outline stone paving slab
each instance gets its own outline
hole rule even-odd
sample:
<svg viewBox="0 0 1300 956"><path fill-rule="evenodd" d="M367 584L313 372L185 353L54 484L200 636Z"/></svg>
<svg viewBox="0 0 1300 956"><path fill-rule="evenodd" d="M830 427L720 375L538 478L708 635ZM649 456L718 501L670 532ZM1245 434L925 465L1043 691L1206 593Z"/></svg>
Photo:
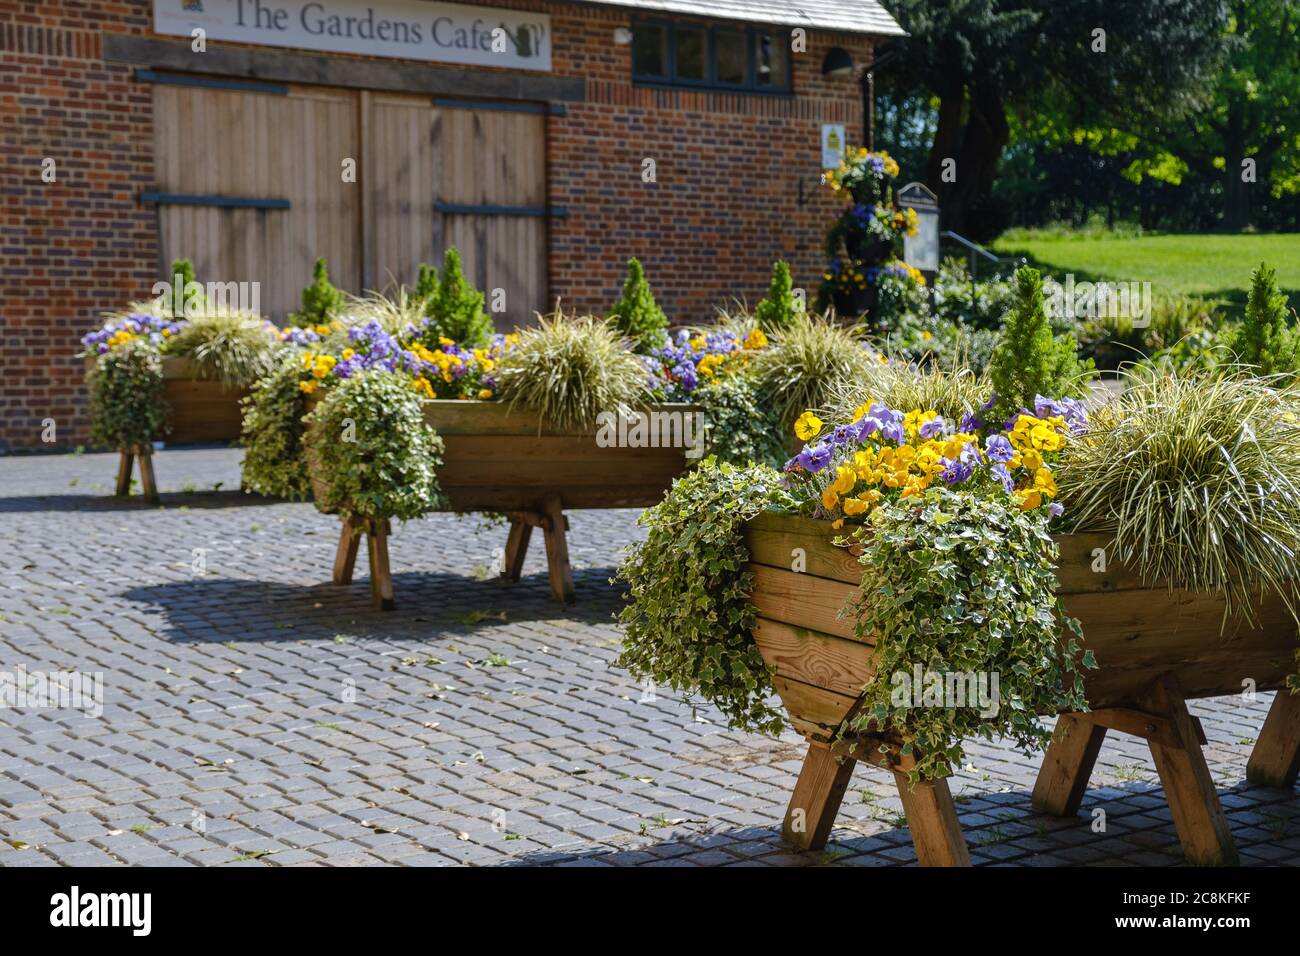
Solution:
<svg viewBox="0 0 1300 956"><path fill-rule="evenodd" d="M474 517L434 516L397 528L391 544L398 610L385 614L371 610L364 565L350 588L328 584L337 523L306 504L276 502L240 494L237 450L171 448L156 455L163 507L109 499L116 456L94 454L0 458L0 670L102 672L104 707L98 718L73 709L0 709L0 865L225 865L890 866L916 863L892 779L877 770L858 769L826 850L802 855L782 846L778 829L803 755L800 738L765 739L729 731L713 708L639 686L611 664L619 645L618 592L607 583L623 549L640 534L633 511L575 512L570 536L579 602L565 610L550 602L541 547L529 554L522 583L509 587L489 577L506 534ZM1038 817L1028 805L1037 762L1004 745L976 742L952 787L974 862L981 865L1179 865L1182 860L1149 753L1142 741L1111 734L1078 819ZM1300 863L1300 796L1246 785L1245 763L1272 696L1194 701L1211 744L1206 753L1245 864Z"/></svg>

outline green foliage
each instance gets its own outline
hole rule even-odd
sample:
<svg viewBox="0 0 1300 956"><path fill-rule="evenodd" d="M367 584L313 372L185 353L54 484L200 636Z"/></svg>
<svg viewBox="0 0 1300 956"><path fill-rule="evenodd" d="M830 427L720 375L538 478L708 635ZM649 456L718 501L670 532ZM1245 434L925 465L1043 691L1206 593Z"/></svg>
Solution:
<svg viewBox="0 0 1300 956"><path fill-rule="evenodd" d="M300 326L313 326L329 323L336 313L344 305L345 294L330 282L326 260L322 257L316 259L313 270L313 283L302 290L302 309L288 317L291 323Z"/></svg>
<svg viewBox="0 0 1300 956"><path fill-rule="evenodd" d="M837 392L873 380L881 365L878 356L848 330L818 317L805 314L797 317L790 327L775 335L771 346L757 353L753 361L753 367L765 404L775 413L784 434L803 411L821 408Z"/></svg>
<svg viewBox="0 0 1300 956"><path fill-rule="evenodd" d="M442 463L443 442L424 420L423 401L411 387L409 377L372 369L354 375L328 390L309 418L307 439L313 476L327 487L316 503L319 510L362 521L416 518L446 505L435 476Z"/></svg>
<svg viewBox="0 0 1300 956"><path fill-rule="evenodd" d="M195 270L191 261L185 257L173 260L168 281L174 285L172 295L167 297L163 304L164 314L175 314L176 289L180 289L180 301L182 305L182 314L173 316L180 319L184 312L189 310L191 303L196 311L201 308L206 300L204 288L197 280Z"/></svg>
<svg viewBox="0 0 1300 956"><path fill-rule="evenodd" d="M261 317L251 313L233 312L218 312L209 310L189 320L176 335L164 343L163 350L166 354L190 359L198 365L200 377L218 380L230 386L246 387L269 373L274 367L279 345L274 329Z"/></svg>
<svg viewBox="0 0 1300 956"><path fill-rule="evenodd" d="M749 600L753 575L743 570L749 556L742 537L742 524L780 498L781 475L768 467L738 468L709 459L675 482L663 501L644 513L640 522L649 529L645 540L632 548L618 575L629 587L627 603L619 616L625 631L623 650L616 664L629 670L635 679L652 681L712 702L735 728L776 735L784 729L784 716L767 702L774 692L769 672L750 635L757 613Z"/></svg>
<svg viewBox="0 0 1300 956"><path fill-rule="evenodd" d="M621 298L614 304L609 320L620 334L634 341L637 352L648 353L667 344L668 319L656 302L639 259L631 258L628 262L628 271Z"/></svg>
<svg viewBox="0 0 1300 956"><path fill-rule="evenodd" d="M742 466L750 464L764 464L779 468L788 456L780 424L771 408L761 401L752 374L738 374L705 383L692 394L692 401L704 407L706 424L706 453L721 462Z"/></svg>
<svg viewBox="0 0 1300 956"><path fill-rule="evenodd" d="M1140 379L1132 376L1121 396L1092 412L1085 440L1069 444L1056 472L1060 503L1077 529L1107 532L1115 536L1113 559L1136 564L1146 581L1168 581L1172 587L1223 592L1228 614L1254 618L1254 601L1261 587L1276 587L1294 604L1289 583L1300 579L1300 392L1272 387L1268 381L1245 376L1169 375Z"/></svg>
<svg viewBox="0 0 1300 956"><path fill-rule="evenodd" d="M990 361L990 372L995 399L988 420L1001 423L1023 408L1034 408L1035 396L1068 397L1080 395L1092 366L1081 364L1077 357L1077 343L1068 335L1054 338L1048 316L1039 271L1023 266L1015 275L1016 297Z"/></svg>
<svg viewBox="0 0 1300 956"><path fill-rule="evenodd" d="M1225 343L1241 365L1250 366L1255 373L1262 375L1282 374L1293 378L1300 370L1300 330L1288 323L1287 297L1277 291L1275 271L1262 265L1253 273L1244 319Z"/></svg>
<svg viewBox="0 0 1300 956"><path fill-rule="evenodd" d="M410 296L415 300L422 303L427 302L436 295L438 287L438 276L435 268L425 263L420 263L416 282Z"/></svg>
<svg viewBox="0 0 1300 956"><path fill-rule="evenodd" d="M492 319L484 311L485 295L476 289L464 275L460 253L455 247L449 247L445 253L442 272L435 292L424 299L425 314L431 322L423 337L429 348L436 348L438 337L446 337L467 348L484 347L488 345L494 330ZM422 270L421 276L417 283L417 295L421 288L428 288L431 282L430 276Z"/></svg>
<svg viewBox="0 0 1300 956"><path fill-rule="evenodd" d="M166 427L167 409L164 392L161 356L147 341L135 341L121 346L99 357L90 373L90 430L94 443L118 449L147 444L162 437Z"/></svg>
<svg viewBox="0 0 1300 956"><path fill-rule="evenodd" d="M894 364L877 370L871 382L840 391L833 395L827 405L827 419L836 422L854 420L856 409L872 402L879 402L890 408L934 410L951 422L960 423L967 413L977 413L991 396L991 386L987 377L978 375L966 368L947 371L932 366L924 367Z"/></svg>
<svg viewBox="0 0 1300 956"><path fill-rule="evenodd" d="M852 606L858 638L875 643L876 677L864 688L863 705L849 726L858 731L887 730L901 737L903 753L917 758L910 782L947 776L962 760L964 739L1010 737L1027 752L1048 742L1052 733L1038 722L1037 714L1087 710L1080 667L1096 666L1089 655L1080 655L1078 622L1067 616L1055 595L1058 549L1049 534L1045 513L1020 511L1009 498L933 487L923 497L885 502L853 536L861 546L862 596ZM923 696L928 679L918 688L911 679L919 666L921 674L985 676L984 690L992 692L997 677L995 707ZM1075 635L1062 637L1062 622Z"/></svg>
<svg viewBox="0 0 1300 956"><path fill-rule="evenodd" d="M793 295L793 285L789 264L779 259L773 266L770 284L767 296L759 302L754 311L754 318L766 334L789 328L793 324L796 314L802 310L798 306Z"/></svg>
<svg viewBox="0 0 1300 956"><path fill-rule="evenodd" d="M497 371L497 398L514 406L521 406L538 413L545 422L561 427L592 424L600 412L613 412L643 404L648 394L649 370L610 326L591 317L574 318L558 313L521 332L517 343L502 355Z"/></svg>
<svg viewBox="0 0 1300 956"><path fill-rule="evenodd" d="M304 419L308 409L307 396L300 390L301 368L298 357L295 353L283 361L272 373L258 381L242 403L243 413L242 437L245 451L242 467L243 484L250 490L267 496L297 500L305 499L311 489L303 453Z"/></svg>

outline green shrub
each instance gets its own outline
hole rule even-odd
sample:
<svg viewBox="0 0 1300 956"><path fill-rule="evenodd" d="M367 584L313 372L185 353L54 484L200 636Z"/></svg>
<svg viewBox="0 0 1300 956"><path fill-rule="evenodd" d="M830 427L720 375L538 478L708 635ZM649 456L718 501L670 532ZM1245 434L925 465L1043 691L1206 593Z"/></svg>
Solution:
<svg viewBox="0 0 1300 956"><path fill-rule="evenodd" d="M785 727L783 715L768 702L774 692L769 672L750 634L757 614L748 597L753 588L752 574L743 570L749 556L742 534L742 525L781 495L781 474L764 466L740 469L706 458L697 469L676 480L664 500L644 513L639 522L649 529L646 539L632 548L617 577L628 584L627 604L619 615L624 628L623 650L615 664L629 670L635 679L663 685L712 702L726 717L732 727L777 736Z"/></svg>
<svg viewBox="0 0 1300 956"><path fill-rule="evenodd" d="M772 333L789 328L800 310L793 295L793 285L789 265L784 261L778 260L773 266L770 284L767 296L759 302L754 311L754 318L765 333Z"/></svg>
<svg viewBox="0 0 1300 956"><path fill-rule="evenodd" d="M518 342L502 355L497 371L499 400L537 412L544 422L560 427L592 425L600 412L615 412L645 403L651 378L648 369L611 327L591 317L573 318L557 313L520 333Z"/></svg>
<svg viewBox="0 0 1300 956"><path fill-rule="evenodd" d="M619 333L633 341L638 352L647 353L662 347L667 343L668 319L655 300L641 264L635 257L628 260L628 274L624 284L622 296L614 305L609 320Z"/></svg>
<svg viewBox="0 0 1300 956"><path fill-rule="evenodd" d="M1091 412L1088 432L1081 441L1070 443L1057 470L1058 499L1076 528L1114 534L1116 550L1110 558L1136 564L1146 581L1168 580L1172 587L1223 592L1229 613L1253 619L1253 600L1260 589L1300 579L1300 395L1253 378L1200 375L1165 375L1130 379L1126 390L1109 404ZM1281 591L1291 601L1289 586Z"/></svg>
<svg viewBox="0 0 1300 956"><path fill-rule="evenodd" d="M449 339L466 348L484 347L488 345L494 330L492 319L484 311L485 296L465 278L459 251L454 247L449 247L445 253L442 273L435 292L424 300L425 315L431 320L423 337L429 348L436 348L439 336ZM421 281L427 287L429 281L426 274L416 283L419 290Z"/></svg>
<svg viewBox="0 0 1300 956"><path fill-rule="evenodd" d="M848 330L818 317L803 314L797 317L790 327L775 335L771 346L757 353L752 363L764 402L773 411L785 434L802 411L820 409L837 392L873 381L881 365L879 357Z"/></svg>
<svg viewBox="0 0 1300 956"><path fill-rule="evenodd" d="M197 312L202 310L206 302L204 287L197 281L194 267L191 261L185 257L173 260L168 280L172 285L173 291L163 304L163 314L168 314L175 318L181 318L191 311ZM181 312L177 313L175 307L177 303L177 289L179 289Z"/></svg>
<svg viewBox="0 0 1300 956"><path fill-rule="evenodd" d="M257 382L242 403L243 411L242 436L245 452L242 467L243 484L247 489L267 496L297 500L305 499L311 490L303 453L304 419L308 409L307 396L300 390L301 368L298 354L283 360L273 372Z"/></svg>
<svg viewBox="0 0 1300 956"><path fill-rule="evenodd" d="M319 510L366 522L388 519L410 520L446 506L435 475L442 464L443 442L425 421L422 398L410 387L410 377L372 369L354 375L328 390L308 419L307 442L317 462L316 477L325 483L328 492L316 503Z"/></svg>
<svg viewBox="0 0 1300 956"><path fill-rule="evenodd" d="M917 757L909 781L942 778L962 764L964 739L1010 737L1027 753L1046 744L1052 734L1037 718L1037 714L1087 710L1080 667L1096 667L1090 654L1080 655L1078 622L1068 617L1055 594L1058 549L1048 532L1048 515L1041 509L1025 513L1010 497L934 487L918 498L885 501L853 535L861 547L862 591L852 608L858 638L874 644L875 677L864 688L862 705L848 725L856 731L889 730L901 737L903 754ZM986 708L944 700L945 706L925 706L926 675L983 675L991 703ZM912 678L919 672L924 679L920 688ZM1063 637L1063 622L1074 636Z"/></svg>
<svg viewBox="0 0 1300 956"><path fill-rule="evenodd" d="M118 347L98 357L90 374L90 433L94 443L117 449L149 444L163 437L167 416L161 357L148 341L138 340Z"/></svg>
<svg viewBox="0 0 1300 956"><path fill-rule="evenodd" d="M1013 306L1006 318L1000 339L991 356L990 373L994 394L994 402L988 420L999 423L1006 421L1022 408L1033 408L1038 395L1054 398L1081 395L1091 371L1091 363L1082 364L1077 357L1077 344L1071 335L1054 337L1048 316L1039 271L1023 266L1015 275L1016 296Z"/></svg>
<svg viewBox="0 0 1300 956"><path fill-rule="evenodd" d="M425 263L420 263L418 270L417 280L411 294L411 298L420 303L426 303L436 296L438 288L438 276L435 268Z"/></svg>
<svg viewBox="0 0 1300 956"><path fill-rule="evenodd" d="M1262 264L1254 273L1243 320L1225 343L1240 365L1249 366L1256 374L1265 375L1281 374L1293 378L1300 369L1300 331L1288 323L1287 296L1277 290L1275 271Z"/></svg>
<svg viewBox="0 0 1300 956"><path fill-rule="evenodd" d="M264 319L252 313L208 311L189 320L177 334L165 342L163 350L167 355L188 358L198 365L201 377L218 380L227 385L245 388L274 370L279 343L274 330Z"/></svg>
<svg viewBox="0 0 1300 956"><path fill-rule="evenodd" d="M330 280L326 261L323 257L316 259L313 270L313 283L302 290L302 310L289 316L289 323L300 326L312 326L328 324L344 304L345 296L343 292L334 286Z"/></svg>

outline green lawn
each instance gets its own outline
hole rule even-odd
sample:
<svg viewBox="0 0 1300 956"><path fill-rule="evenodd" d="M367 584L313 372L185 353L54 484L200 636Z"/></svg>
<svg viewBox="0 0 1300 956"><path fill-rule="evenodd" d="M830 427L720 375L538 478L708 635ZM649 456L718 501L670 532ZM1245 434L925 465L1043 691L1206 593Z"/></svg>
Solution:
<svg viewBox="0 0 1300 956"><path fill-rule="evenodd" d="M1042 233L1011 231L992 245L1000 256L1022 256L1059 280L1071 272L1077 281L1107 279L1117 281L1151 281L1153 296L1192 294L1244 304L1251 272L1261 261L1276 269L1279 287L1290 295L1292 305L1300 308L1300 234L1246 235L1220 235L1162 234L1136 237Z"/></svg>

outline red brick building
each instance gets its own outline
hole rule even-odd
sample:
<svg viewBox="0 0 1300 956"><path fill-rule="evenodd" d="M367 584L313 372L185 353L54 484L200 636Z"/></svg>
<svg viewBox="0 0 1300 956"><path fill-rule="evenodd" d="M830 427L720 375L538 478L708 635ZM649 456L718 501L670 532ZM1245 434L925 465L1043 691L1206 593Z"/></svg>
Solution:
<svg viewBox="0 0 1300 956"><path fill-rule="evenodd" d="M55 420L61 447L85 439L83 368L72 355L101 312L147 296L174 256L193 259L201 280L257 283L262 311L278 319L293 306L316 254L327 256L336 284L357 291L411 279L419 262L438 260L447 245L460 247L473 280L498 296L503 326L563 300L565 307L604 312L617 296L628 256L638 256L673 321L703 320L732 298L759 299L774 258L790 260L798 283L813 289L822 266L821 240L836 205L818 186L825 138L862 142L864 109L859 78L880 38L902 32L876 0L608 0L604 2L352 0L53 0L0 4L0 328L0 449L38 446L44 419Z"/></svg>

